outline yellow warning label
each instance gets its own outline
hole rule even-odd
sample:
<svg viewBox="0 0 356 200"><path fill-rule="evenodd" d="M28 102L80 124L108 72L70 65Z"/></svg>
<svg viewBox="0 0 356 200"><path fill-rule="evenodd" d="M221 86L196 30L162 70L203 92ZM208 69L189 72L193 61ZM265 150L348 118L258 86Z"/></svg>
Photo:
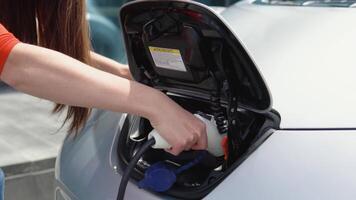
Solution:
<svg viewBox="0 0 356 200"><path fill-rule="evenodd" d="M149 47L150 51L153 52L169 53L178 54L180 55L180 51L177 49L162 48L160 47Z"/></svg>
<svg viewBox="0 0 356 200"><path fill-rule="evenodd" d="M153 60L157 68L158 67L173 70L186 72L187 71L180 52L178 49L172 49L168 48L156 47L149 46L149 50L151 54Z"/></svg>

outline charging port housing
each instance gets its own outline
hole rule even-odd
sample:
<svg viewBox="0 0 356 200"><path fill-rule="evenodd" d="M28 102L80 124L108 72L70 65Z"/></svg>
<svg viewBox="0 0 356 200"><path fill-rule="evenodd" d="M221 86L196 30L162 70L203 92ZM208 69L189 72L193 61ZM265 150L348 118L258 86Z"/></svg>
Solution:
<svg viewBox="0 0 356 200"><path fill-rule="evenodd" d="M199 164L179 176L176 183L166 194L178 198L200 199L206 195L230 173L241 162L251 149L267 130L278 127L279 121L278 114L271 110L271 99L267 88L261 76L252 60L235 35L221 18L206 6L190 1L171 0L167 1L151 0L134 2L125 5L120 12L120 18L124 36L130 70L135 80L164 92L177 103L192 113L201 112L215 117L219 132L228 134L229 156L227 161L220 157L208 156ZM131 127L138 127L137 132L128 131L120 134L118 150L122 168L127 164L134 153L143 143L147 135L152 128L147 120L133 116L127 119ZM142 157L132 177L137 180L142 179L145 169L157 161L164 161L172 165L183 165L193 159L199 152L192 151L184 152L178 156L173 156L162 150L151 149Z"/></svg>

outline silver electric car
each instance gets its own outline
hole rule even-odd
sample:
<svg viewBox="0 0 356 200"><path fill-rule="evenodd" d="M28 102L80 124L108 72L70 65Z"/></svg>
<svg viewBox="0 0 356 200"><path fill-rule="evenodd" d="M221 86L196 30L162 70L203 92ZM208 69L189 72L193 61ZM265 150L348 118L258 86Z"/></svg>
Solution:
<svg viewBox="0 0 356 200"><path fill-rule="evenodd" d="M184 199L299 200L356 199L356 24L355 0L244 0L237 2L218 14L212 9L202 4L185 0L144 0L131 2L120 8L119 19L130 69L135 80L162 91L191 113L200 113L214 119L219 133L226 134L225 155L217 157L208 153L193 166L178 174L171 187L158 192L151 183L150 187L142 188L141 182L156 163L163 163L170 169L177 169L196 159L203 152L197 151L186 151L177 156L170 155L163 150L148 148L133 166L124 199ZM117 199L121 178L137 153L142 149L152 128L147 120L138 116L95 109L79 136L66 138L56 162L56 189L55 196L57 200L104 200ZM155 176L155 183L163 183L163 176Z"/></svg>

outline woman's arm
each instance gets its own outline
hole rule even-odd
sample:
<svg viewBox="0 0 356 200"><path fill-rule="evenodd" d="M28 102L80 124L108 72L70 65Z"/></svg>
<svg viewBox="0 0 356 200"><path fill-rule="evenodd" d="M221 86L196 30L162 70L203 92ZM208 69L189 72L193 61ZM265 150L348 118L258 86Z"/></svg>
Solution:
<svg viewBox="0 0 356 200"><path fill-rule="evenodd" d="M191 148L198 149L205 149L207 145L205 128L204 124L190 113L186 111L162 93L144 85L114 75L91 67L59 52L27 44L20 43L15 46L11 52L6 62L0 78L5 82L20 91L59 103L68 105L86 107L92 107L130 113L142 116L149 119L154 128L173 146L171 153L176 154L180 153L182 150Z"/></svg>
<svg viewBox="0 0 356 200"><path fill-rule="evenodd" d="M103 71L105 71L119 76L127 79L132 80L132 77L129 70L128 66L117 62L109 58L105 57L101 55L91 51L90 56L91 54L91 58L95 67Z"/></svg>

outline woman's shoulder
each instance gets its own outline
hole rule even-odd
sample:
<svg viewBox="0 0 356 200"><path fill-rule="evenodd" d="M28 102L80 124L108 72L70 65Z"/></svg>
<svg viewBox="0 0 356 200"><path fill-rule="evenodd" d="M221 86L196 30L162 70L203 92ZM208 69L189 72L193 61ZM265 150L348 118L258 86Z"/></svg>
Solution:
<svg viewBox="0 0 356 200"><path fill-rule="evenodd" d="M5 63L9 54L14 46L19 42L15 36L14 38L14 35L8 32L8 31L0 22L0 75L2 71Z"/></svg>

